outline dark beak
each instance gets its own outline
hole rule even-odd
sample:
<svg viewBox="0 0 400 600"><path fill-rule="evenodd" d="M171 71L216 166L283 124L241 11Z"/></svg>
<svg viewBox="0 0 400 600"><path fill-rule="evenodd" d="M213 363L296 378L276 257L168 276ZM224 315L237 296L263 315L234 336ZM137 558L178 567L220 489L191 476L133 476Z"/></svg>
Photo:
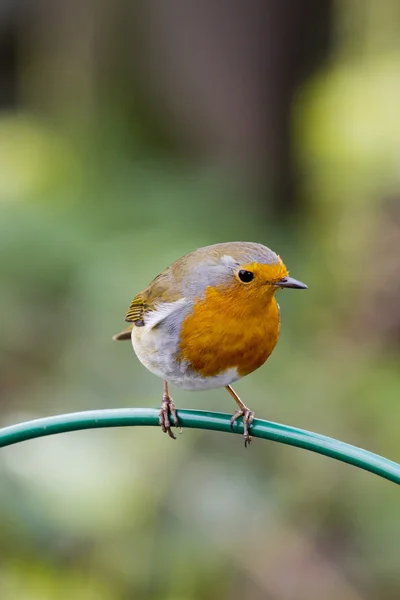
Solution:
<svg viewBox="0 0 400 600"><path fill-rule="evenodd" d="M307 285L291 277L286 277L274 283L275 286L283 288L305 289L307 289Z"/></svg>

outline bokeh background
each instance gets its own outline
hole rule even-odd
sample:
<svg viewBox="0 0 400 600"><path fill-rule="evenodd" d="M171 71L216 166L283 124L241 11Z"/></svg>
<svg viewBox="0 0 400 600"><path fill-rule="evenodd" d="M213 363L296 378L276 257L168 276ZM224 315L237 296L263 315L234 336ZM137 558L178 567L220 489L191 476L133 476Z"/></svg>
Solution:
<svg viewBox="0 0 400 600"><path fill-rule="evenodd" d="M260 417L324 433L400 461L399 428L400 406L400 4L394 0L228 0L141 0L2 0L0 6L0 424L4 425L35 417L95 408L159 405L162 383L138 364L129 344L114 344L110 337L124 326L124 314L133 296L174 259L199 246L229 240L257 240L280 252L294 276L309 284L308 292L279 292L283 332L275 353L261 370L237 384L237 391ZM210 598L292 600L397 600L400 595L400 538L399 491L393 483L320 456L258 439L247 451L238 436L188 430L174 443L155 428L77 432L28 442L0 451L0 597L5 600L126 600L134 599L201 600ZM199 393L172 390L177 407L234 411L233 403L224 390Z"/></svg>

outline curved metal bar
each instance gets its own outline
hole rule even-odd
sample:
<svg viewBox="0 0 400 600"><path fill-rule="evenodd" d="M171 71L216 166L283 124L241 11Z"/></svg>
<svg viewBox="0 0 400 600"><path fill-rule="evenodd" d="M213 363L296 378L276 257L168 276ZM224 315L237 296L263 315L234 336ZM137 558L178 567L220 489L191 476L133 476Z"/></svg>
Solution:
<svg viewBox="0 0 400 600"><path fill-rule="evenodd" d="M80 430L109 427L136 426L158 426L158 409L146 408L127 408L86 411L42 418L6 427L0 430L0 447L6 446L32 439L49 435ZM400 485L400 465L385 458L349 444L318 434L288 426L259 419L255 419L252 426L252 436L266 439L298 447L318 453L341 461L371 472ZM178 415L183 428L194 428L230 432L230 415L212 412L189 410L179 410ZM240 423L235 426L235 433L242 434L244 426Z"/></svg>

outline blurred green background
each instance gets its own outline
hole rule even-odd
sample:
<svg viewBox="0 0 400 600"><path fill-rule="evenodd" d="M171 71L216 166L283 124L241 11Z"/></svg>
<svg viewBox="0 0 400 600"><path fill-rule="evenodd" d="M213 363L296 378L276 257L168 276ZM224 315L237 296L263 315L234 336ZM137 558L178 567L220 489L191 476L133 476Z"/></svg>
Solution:
<svg viewBox="0 0 400 600"><path fill-rule="evenodd" d="M400 404L400 6L397 1L245 0L144 1L102 0L3 0L0 5L0 404L2 425L40 416L96 408L159 405L163 383L140 366L129 344L114 344L110 337L124 326L124 314L133 296L173 260L201 245L232 240L260 241L280 253L294 276L309 284L306 293L279 292L283 334L274 354L262 369L237 384L237 391L258 416L329 435L400 461L399 430ZM400 597L399 491L393 483L320 456L258 439L247 451L238 436L188 430L173 443L156 428L77 432L4 448L0 454L0 597L5 600L127 600L133 599L202 600L208 598L292 600L396 600ZM177 407L233 412L235 406L224 390L194 393L172 389Z"/></svg>

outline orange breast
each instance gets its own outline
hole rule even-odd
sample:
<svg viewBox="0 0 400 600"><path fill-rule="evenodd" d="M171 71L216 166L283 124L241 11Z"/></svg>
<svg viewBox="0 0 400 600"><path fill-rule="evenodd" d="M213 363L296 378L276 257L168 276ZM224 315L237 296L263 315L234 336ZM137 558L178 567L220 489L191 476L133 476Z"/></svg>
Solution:
<svg viewBox="0 0 400 600"><path fill-rule="evenodd" d="M279 309L273 294L275 290L266 290L261 294L253 294L242 287L229 290L209 287L204 298L195 304L193 312L188 315L182 323L179 360L185 360L197 372L205 377L217 375L229 368L236 368L240 377L248 374L260 367L267 359L276 345L279 335L280 324Z"/></svg>

